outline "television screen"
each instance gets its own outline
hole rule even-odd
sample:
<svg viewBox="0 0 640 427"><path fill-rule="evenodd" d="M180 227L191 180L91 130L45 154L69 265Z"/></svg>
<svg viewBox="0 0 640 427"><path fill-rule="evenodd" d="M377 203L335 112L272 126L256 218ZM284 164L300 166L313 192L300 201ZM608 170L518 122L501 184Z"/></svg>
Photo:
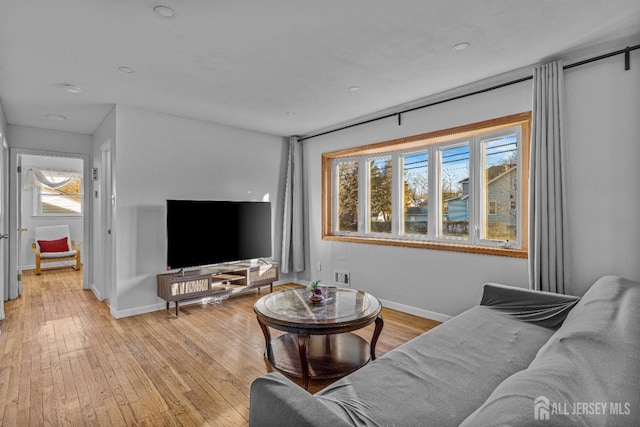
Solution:
<svg viewBox="0 0 640 427"><path fill-rule="evenodd" d="M167 270L201 266L266 257L272 257L271 217L271 202L204 201L190 200L167 200Z"/></svg>

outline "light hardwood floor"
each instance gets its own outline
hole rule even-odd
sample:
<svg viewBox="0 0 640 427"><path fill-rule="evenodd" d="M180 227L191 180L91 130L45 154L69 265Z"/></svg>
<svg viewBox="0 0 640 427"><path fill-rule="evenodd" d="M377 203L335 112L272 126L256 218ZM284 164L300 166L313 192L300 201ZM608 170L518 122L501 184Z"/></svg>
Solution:
<svg viewBox="0 0 640 427"><path fill-rule="evenodd" d="M124 425L175 426L246 426L248 422L250 385L253 379L270 371L263 358L264 338L251 308L259 296L255 293L232 298L220 304L197 304L181 307L179 319L164 310L117 320L113 319L105 302L99 302L91 291L81 289L81 273L69 269L45 271L40 277L25 271L22 297L5 303L6 319L2 322L0 340L0 421L5 426L73 425L117 426ZM435 326L438 322L383 308L385 325L377 347L378 357L406 341ZM310 392L318 391L328 384L311 381ZM373 332L372 325L358 332L369 340Z"/></svg>

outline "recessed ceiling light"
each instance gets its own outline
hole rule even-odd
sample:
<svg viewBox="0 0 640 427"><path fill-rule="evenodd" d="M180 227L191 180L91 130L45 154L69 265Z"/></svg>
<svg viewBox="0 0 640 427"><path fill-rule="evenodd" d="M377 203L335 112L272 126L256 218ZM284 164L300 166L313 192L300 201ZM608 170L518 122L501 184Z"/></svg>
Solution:
<svg viewBox="0 0 640 427"><path fill-rule="evenodd" d="M349 91L355 92L360 90L361 89L360 86L354 86L356 85L349 87Z"/></svg>
<svg viewBox="0 0 640 427"><path fill-rule="evenodd" d="M175 16L175 10L170 7L162 5L159 5L154 7L154 11L155 13L163 18L168 19L173 19Z"/></svg>
<svg viewBox="0 0 640 427"><path fill-rule="evenodd" d="M132 68L127 66L121 66L117 68L119 69L118 70L124 73L131 74L135 72L136 71Z"/></svg>
<svg viewBox="0 0 640 427"><path fill-rule="evenodd" d="M80 86L74 84L66 83L62 85L63 89L70 93L77 94L81 93L83 90L84 89Z"/></svg>
<svg viewBox="0 0 640 427"><path fill-rule="evenodd" d="M462 43L458 43L453 47L453 51L460 51L464 50L470 46L470 43L466 42L460 42Z"/></svg>
<svg viewBox="0 0 640 427"><path fill-rule="evenodd" d="M297 114L293 111L289 111L285 113L289 116L294 116Z"/></svg>
<svg viewBox="0 0 640 427"><path fill-rule="evenodd" d="M45 115L45 117L52 120L62 121L67 119L65 116L57 114L50 113Z"/></svg>

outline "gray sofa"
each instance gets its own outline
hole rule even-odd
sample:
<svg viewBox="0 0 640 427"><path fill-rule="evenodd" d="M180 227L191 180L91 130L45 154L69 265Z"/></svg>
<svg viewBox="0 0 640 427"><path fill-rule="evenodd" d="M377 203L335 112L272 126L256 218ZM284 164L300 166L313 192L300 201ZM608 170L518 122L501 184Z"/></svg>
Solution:
<svg viewBox="0 0 640 427"><path fill-rule="evenodd" d="M480 304L397 348L313 395L275 371L257 379L250 386L250 425L254 427L269 426L501 426L554 425L623 426L640 425L640 283L613 276L606 276L597 281L582 298L533 291L487 283Z"/></svg>

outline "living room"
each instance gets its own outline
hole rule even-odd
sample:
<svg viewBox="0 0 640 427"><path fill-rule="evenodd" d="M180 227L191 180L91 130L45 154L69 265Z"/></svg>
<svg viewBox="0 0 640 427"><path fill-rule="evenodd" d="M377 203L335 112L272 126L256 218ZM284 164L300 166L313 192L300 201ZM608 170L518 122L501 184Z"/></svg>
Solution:
<svg viewBox="0 0 640 427"><path fill-rule="evenodd" d="M116 317L160 308L155 292L155 275L164 270L164 200L177 197L194 198L261 200L266 196L273 202L275 219L282 216L284 168L288 148L284 138L124 106L115 105L93 135L81 135L10 125L6 134L12 148L46 149L93 155L95 167L100 168L100 145L109 140L116 146L114 163L118 198L116 230L117 299L111 303ZM480 284L495 281L526 287L528 282L527 261L522 259L333 242L321 240L320 159L322 153L346 147L357 141L362 145L503 116L531 110L531 82L527 81L498 90L403 115L402 127L392 119L309 140L304 145L304 171L308 197L308 239L307 270L296 277L283 275L283 280L320 280L332 284L332 270L350 270L353 285L411 309L451 316L475 304L480 296ZM639 173L633 165L639 149L635 141L638 107L636 66L626 72L619 56L568 71L566 76L568 139L568 208L570 217L572 256L570 268L574 278L575 294L580 294L600 275L614 272L630 278L640 278L640 266L634 261L640 253L640 245L634 238L640 230L635 212L640 208L635 188ZM93 240L95 260L101 260L101 244L98 236ZM280 240L274 238L274 255L280 252ZM605 140L615 145L604 151L600 142ZM281 225L279 220L274 227L274 236L280 235ZM395 269L383 267L392 259ZM92 278L92 286L100 286L99 280ZM225 182L212 190L211 183ZM319 261L322 265L321 272L314 269ZM180 175L169 174L173 170L180 170Z"/></svg>
<svg viewBox="0 0 640 427"><path fill-rule="evenodd" d="M39 152L70 153L89 156L99 175L91 184L89 213L91 234L85 238L87 260L84 285L101 300L108 299L110 314L117 319L164 309L164 302L156 296L156 275L165 270L165 205L166 199L269 200L273 207L273 258L280 260L284 197L289 133L254 130L253 125L228 124L228 113L219 111L219 120L206 120L119 102L118 97L105 98L101 105L79 103L83 107L103 114L96 127L62 130L54 120L49 127L18 120L22 106L6 100L11 78L4 76L0 87L2 132L11 152ZM446 129L532 110L532 81L526 80L500 88L401 114L401 125L396 116L312 138L321 130L340 127L327 124L295 133L308 138L303 141L305 271L280 273L280 283L307 284L315 279L332 284L334 270L350 272L351 286L375 295L388 307L442 322L478 304L484 282L499 282L527 289L529 282L527 259L450 251L342 242L322 239L322 157L324 153ZM640 231L637 160L640 156L640 121L640 54L637 49L630 51L630 68L625 70L624 53L565 70L566 176L570 253L567 268L571 293L580 296L602 275L613 274L640 281ZM638 32L600 42L598 33L588 46L566 46L537 53L536 61L490 74L477 74L473 80L433 93L421 92L381 108L340 118L339 123L346 124L473 92L531 75L533 65L544 60L561 59L567 64L639 44ZM114 192L113 227L111 235L103 233L103 206L110 201L103 193L105 143L110 147ZM105 284L105 239L113 239L112 285ZM335 99L347 104L356 102L343 94ZM301 111L285 118L291 122L304 115ZM636 6L626 18L639 20ZM170 98L179 88L171 88L163 96ZM347 95L360 95L367 89L363 88ZM11 217L9 229L17 229Z"/></svg>

